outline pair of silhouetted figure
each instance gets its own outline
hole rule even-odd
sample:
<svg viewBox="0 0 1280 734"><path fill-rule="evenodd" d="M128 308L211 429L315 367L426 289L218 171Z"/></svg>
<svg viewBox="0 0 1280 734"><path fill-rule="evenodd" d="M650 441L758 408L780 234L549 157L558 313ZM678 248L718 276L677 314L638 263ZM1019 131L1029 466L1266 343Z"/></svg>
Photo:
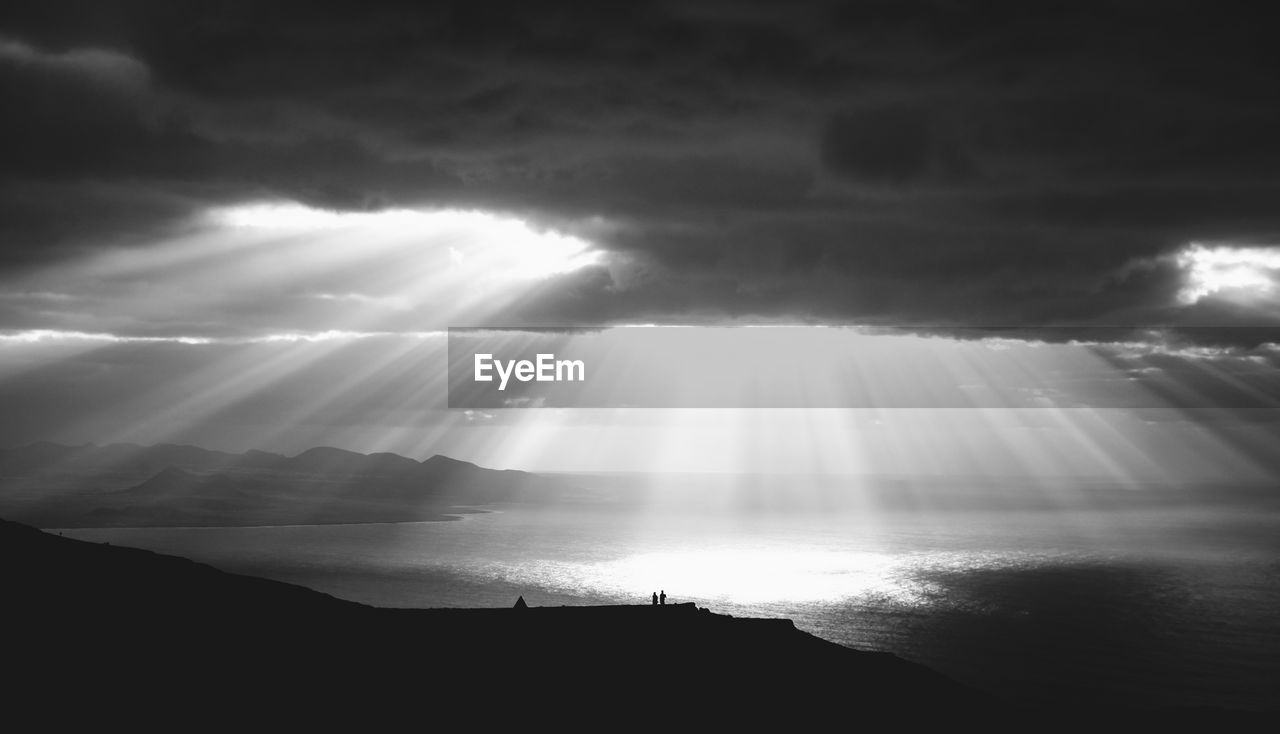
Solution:
<svg viewBox="0 0 1280 734"><path fill-rule="evenodd" d="M664 589L659 596L658 592L652 595L652 605L665 605L666 595Z"/></svg>

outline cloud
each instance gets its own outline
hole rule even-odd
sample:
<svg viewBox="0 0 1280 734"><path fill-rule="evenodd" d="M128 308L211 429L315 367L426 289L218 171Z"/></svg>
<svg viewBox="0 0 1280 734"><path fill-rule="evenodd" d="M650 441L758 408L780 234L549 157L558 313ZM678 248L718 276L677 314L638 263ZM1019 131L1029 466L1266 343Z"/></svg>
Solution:
<svg viewBox="0 0 1280 734"><path fill-rule="evenodd" d="M128 89L140 89L149 85L150 71L144 63L126 54L109 49L97 48L75 48L59 52L52 52L39 49L19 40L0 37L0 61L78 75L100 82Z"/></svg>
<svg viewBox="0 0 1280 734"><path fill-rule="evenodd" d="M213 14L196 4L103 3L90 9L53 2L1 11L0 75L10 92L0 130L0 264L18 290L33 290L17 273L60 265L99 250L180 233L211 208L282 199L342 211L461 208L500 212L589 241L601 262L542 282L500 312L513 323L736 320L978 325L1271 323L1278 315L1253 303L1179 302L1186 275L1171 257L1192 242L1274 243L1280 234L1274 203L1280 195L1280 107L1270 90L1278 64L1259 18L1193 2L1151 13L1107 3L1063 6L815 3L801 6L706 2L598 7L567 3L437 3L429 10L373 1L356 12L315 4L228 5ZM324 283L309 292L388 298L357 283ZM291 307L262 299L210 319ZM7 328L38 328L33 307L8 314Z"/></svg>
<svg viewBox="0 0 1280 734"><path fill-rule="evenodd" d="M890 105L837 115L826 125L821 140L821 153L826 169L851 180L872 184L902 185L933 181L957 182L967 177L973 165L956 142L948 139L948 127L945 121L928 109L906 105Z"/></svg>
<svg viewBox="0 0 1280 734"><path fill-rule="evenodd" d="M1194 243L1176 255L1176 263L1186 272L1187 283L1178 295L1184 303L1193 304L1210 297L1219 297L1246 300L1261 298L1274 304L1280 301L1280 296L1277 292L1277 282L1280 278L1280 247L1239 246L1221 245L1210 247Z"/></svg>

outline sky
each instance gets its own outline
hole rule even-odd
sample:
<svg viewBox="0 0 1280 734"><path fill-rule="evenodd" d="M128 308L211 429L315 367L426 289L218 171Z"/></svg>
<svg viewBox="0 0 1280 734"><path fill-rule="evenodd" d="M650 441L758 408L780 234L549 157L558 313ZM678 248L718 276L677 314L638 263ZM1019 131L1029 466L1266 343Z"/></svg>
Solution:
<svg viewBox="0 0 1280 734"><path fill-rule="evenodd" d="M1230 3L1006 2L333 3L53 2L0 7L0 345L0 446L35 441L183 440L221 448L299 450L318 443L426 455L439 451L502 466L573 469L653 466L637 460L691 441L708 449L659 461L664 467L730 470L787 436L821 434L826 450L779 449L767 469L913 470L913 461L872 449L887 420L907 457L932 450L957 472L994 448L957 449L964 434L1008 448L1035 430L1072 449L1056 471L1152 472L1151 467L1264 466L1276 425L1280 277L1280 51L1257 11ZM990 425L983 411L933 405L891 414L813 412L769 422L758 412L449 411L443 331L458 326L603 326L640 324L857 326L971 355L974 343L993 353L978 371L990 381L1013 373L1027 345L1061 345L1072 355L1051 364L1097 364L1163 388L1145 414L1101 398L1022 410ZM1110 430L1138 448L1119 450Z"/></svg>

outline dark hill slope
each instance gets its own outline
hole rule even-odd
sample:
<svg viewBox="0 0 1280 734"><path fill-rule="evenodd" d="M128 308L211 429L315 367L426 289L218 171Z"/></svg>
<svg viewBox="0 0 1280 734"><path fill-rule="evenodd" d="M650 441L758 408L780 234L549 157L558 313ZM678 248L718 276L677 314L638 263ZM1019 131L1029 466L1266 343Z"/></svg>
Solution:
<svg viewBox="0 0 1280 734"><path fill-rule="evenodd" d="M799 631L787 620L729 618L690 605L503 609L395 610L362 606L288 584L228 574L184 559L64 538L0 520L0 565L4 594L6 705L0 717L63 728L114 725L182 730L208 726L353 726L365 731L395 728L490 730L496 726L526 725L533 729L590 730L771 728L786 731L877 727L909 731L972 723L987 731L1120 730L1139 725L1195 724L1219 728L1248 720L1220 711L1137 712L1080 710L1065 701L1061 710L1010 708L894 655L853 651Z"/></svg>
<svg viewBox="0 0 1280 734"><path fill-rule="evenodd" d="M183 716L192 711L229 712L263 704L270 713L312 720L331 710L412 711L430 721L435 712L466 707L480 719L567 716L583 726L600 716L642 718L681 710L719 722L835 711L853 705L878 707L923 698L938 706L970 708L986 701L932 671L885 654L859 653L800 632L787 620L737 619L700 610L691 605L457 610L390 610L358 605L292 585L229 574L198 563L145 551L71 540L12 523L0 522L0 555L6 588L7 667L23 672L15 701L45 701L63 720L124 707L141 715ZM75 708L59 708L62 699L79 702Z"/></svg>

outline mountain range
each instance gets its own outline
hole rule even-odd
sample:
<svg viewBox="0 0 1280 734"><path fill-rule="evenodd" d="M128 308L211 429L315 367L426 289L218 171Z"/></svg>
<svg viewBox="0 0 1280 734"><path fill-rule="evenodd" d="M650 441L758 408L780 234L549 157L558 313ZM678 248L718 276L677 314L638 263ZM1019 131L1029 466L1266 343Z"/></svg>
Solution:
<svg viewBox="0 0 1280 734"><path fill-rule="evenodd" d="M0 513L15 520L42 527L125 526L228 526L447 520L486 504L547 497L566 488L563 482L524 472L489 469L438 454L422 461L390 453L363 454L330 447L315 447L293 457L253 450L236 454L171 443L148 446L125 444L70 446L42 442L0 451Z"/></svg>

